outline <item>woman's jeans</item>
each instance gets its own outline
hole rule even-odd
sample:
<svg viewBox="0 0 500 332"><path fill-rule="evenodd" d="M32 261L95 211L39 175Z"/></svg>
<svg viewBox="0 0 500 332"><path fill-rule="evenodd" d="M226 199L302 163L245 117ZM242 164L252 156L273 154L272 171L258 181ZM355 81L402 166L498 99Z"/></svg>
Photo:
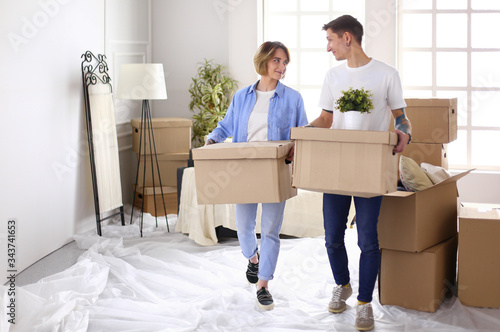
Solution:
<svg viewBox="0 0 500 332"><path fill-rule="evenodd" d="M258 278L262 280L272 280L276 266L280 248L280 242L279 235L283 220L283 215L286 201L278 203L262 203L261 230L261 244L259 266ZM248 259L252 258L258 251L258 244L255 230L256 222L257 204L236 204L235 211L237 233L241 249L244 256Z"/></svg>
<svg viewBox="0 0 500 332"><path fill-rule="evenodd" d="M356 210L356 226L358 234L358 245L361 250L361 254L359 264L359 289L358 300L364 302L371 302L380 264L380 252L378 240L377 226L379 213L382 200L382 195L377 197L369 198L354 197L354 201ZM323 199L323 210L325 234L325 245L336 284L341 285L345 285L350 282L350 277L348 267L348 259L344 241L345 231L347 227L347 220L351 203L351 196L347 196L330 194L324 194Z"/></svg>

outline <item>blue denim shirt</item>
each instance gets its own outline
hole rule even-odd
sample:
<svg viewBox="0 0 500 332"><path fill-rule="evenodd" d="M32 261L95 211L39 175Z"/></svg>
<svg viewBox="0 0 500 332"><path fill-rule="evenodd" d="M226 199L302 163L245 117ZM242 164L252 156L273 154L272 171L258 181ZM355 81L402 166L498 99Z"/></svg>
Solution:
<svg viewBox="0 0 500 332"><path fill-rule="evenodd" d="M285 140L290 140L290 128L301 126L308 124L302 97L299 92L286 86L278 81L275 94L271 97L268 115L268 141ZM257 83L240 90L236 92L223 120L220 121L215 129L209 134L207 139L212 139L216 142L222 142L227 138L233 136L232 142L246 142L248 134L248 123L250 115L256 102L256 90Z"/></svg>

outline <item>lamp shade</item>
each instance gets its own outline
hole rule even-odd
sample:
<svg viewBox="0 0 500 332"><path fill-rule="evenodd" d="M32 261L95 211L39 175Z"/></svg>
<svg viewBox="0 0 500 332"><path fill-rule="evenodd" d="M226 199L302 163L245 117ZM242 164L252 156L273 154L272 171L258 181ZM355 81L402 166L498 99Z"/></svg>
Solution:
<svg viewBox="0 0 500 332"><path fill-rule="evenodd" d="M117 89L115 96L120 99L144 100L163 99L167 99L167 93L163 68L163 64L139 63L141 64L125 64L121 65Z"/></svg>

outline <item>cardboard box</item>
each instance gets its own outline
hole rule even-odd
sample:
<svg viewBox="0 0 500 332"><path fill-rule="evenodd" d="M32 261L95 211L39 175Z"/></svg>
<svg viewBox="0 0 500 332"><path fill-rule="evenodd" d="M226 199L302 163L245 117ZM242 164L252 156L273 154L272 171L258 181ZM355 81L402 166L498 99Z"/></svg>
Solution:
<svg viewBox="0 0 500 332"><path fill-rule="evenodd" d="M456 233L454 237L419 253L414 253L385 249L381 250L381 263L379 279L379 300L382 305L395 305L410 309L428 312L435 312L448 294L452 294L451 290L454 289L456 272L457 238Z"/></svg>
<svg viewBox="0 0 500 332"><path fill-rule="evenodd" d="M164 201L167 214L177 214L177 188L166 186L162 188L158 187L145 187L143 196L143 187L137 187L134 204L135 207L141 209L143 200L144 202L144 207L143 212L149 213L153 216L165 216L165 212L164 207L162 200L161 190L163 190L163 201ZM156 213L155 210L155 200L156 202Z"/></svg>
<svg viewBox="0 0 500 332"><path fill-rule="evenodd" d="M371 131L339 130L320 128L291 128L291 137L296 143L293 170L293 186L298 188L327 193L365 197L373 197L397 190L397 155L393 155L393 149L397 142L397 137L395 133Z"/></svg>
<svg viewBox="0 0 500 332"><path fill-rule="evenodd" d="M405 109L406 114L412 125L412 143L449 143L457 139L457 98L446 99L434 98L423 98L421 99L405 99L407 106ZM391 120L390 131L394 131L394 124Z"/></svg>
<svg viewBox="0 0 500 332"><path fill-rule="evenodd" d="M293 141L270 141L266 142L218 143L191 150L194 162L198 204L253 203L271 203L283 201L296 195L298 191L291 186L291 164L286 164L285 160L290 150L293 146Z"/></svg>
<svg viewBox="0 0 500 332"><path fill-rule="evenodd" d="M408 157L412 159L419 165L423 162L442 167L448 170L447 144L431 143L413 143L407 145L404 151L400 155Z"/></svg>
<svg viewBox="0 0 500 332"><path fill-rule="evenodd" d="M379 244L381 248L411 252L420 252L453 236L457 231L457 200L458 194L456 182L471 171L466 171L420 192L412 192L398 191L384 195L379 216L378 228Z"/></svg>
<svg viewBox="0 0 500 332"><path fill-rule="evenodd" d="M461 207L459 214L459 243L458 266L458 296L462 304L469 306L482 307L500 308L500 248L499 244L500 234L500 206L484 205L480 207Z"/></svg>
<svg viewBox="0 0 500 332"><path fill-rule="evenodd" d="M163 186L177 186L177 167L187 167L187 161L189 157L189 153L177 153L157 155L158 161L158 165L160 170L161 184ZM138 174L138 184L143 186L143 181L144 175L143 170L143 166L146 165L146 174L144 186L149 187L156 186L160 186L158 171L156 164L156 158L152 155L143 155L143 157ZM153 159L153 168L151 168L151 156ZM154 184L153 181L152 170L154 173ZM139 157L138 153L136 157Z"/></svg>
<svg viewBox="0 0 500 332"><path fill-rule="evenodd" d="M183 153L189 152L191 145L191 134L192 120L183 118L153 118L152 120L155 146L156 146L156 154ZM140 136L141 130L141 123L140 119L131 119L132 133L132 148L134 152L139 153L139 142L141 142L141 154L150 154L149 144L144 145L144 131L142 134L142 141ZM149 138L146 135L146 142L149 142Z"/></svg>

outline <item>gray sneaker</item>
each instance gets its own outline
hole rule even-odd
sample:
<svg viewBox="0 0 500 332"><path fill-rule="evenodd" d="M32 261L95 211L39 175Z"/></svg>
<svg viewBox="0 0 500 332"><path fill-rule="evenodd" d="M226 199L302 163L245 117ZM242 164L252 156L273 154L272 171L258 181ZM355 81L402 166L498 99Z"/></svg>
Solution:
<svg viewBox="0 0 500 332"><path fill-rule="evenodd" d="M329 304L329 306L328 310L333 313L340 313L346 310L346 301L352 294L352 289L349 283L347 286L343 286L339 285L334 288L332 294L332 298Z"/></svg>
<svg viewBox="0 0 500 332"><path fill-rule="evenodd" d="M374 327L374 320L373 311L370 303L365 304L357 306L356 315L355 327L360 331L368 331L373 329Z"/></svg>

